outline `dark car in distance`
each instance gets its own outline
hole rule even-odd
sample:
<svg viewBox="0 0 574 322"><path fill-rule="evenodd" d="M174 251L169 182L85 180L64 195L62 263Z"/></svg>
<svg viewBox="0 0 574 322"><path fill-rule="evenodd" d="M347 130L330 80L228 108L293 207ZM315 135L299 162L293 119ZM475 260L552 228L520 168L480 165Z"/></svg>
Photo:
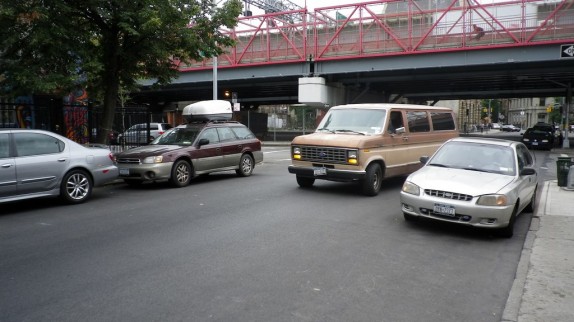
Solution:
<svg viewBox="0 0 574 322"><path fill-rule="evenodd" d="M235 170L238 175L243 177L251 175L256 163L263 162L263 157L260 140L244 125L236 121L216 120L217 121L194 122L178 126L169 130L146 146L130 149L115 156L120 176L128 184L135 185L148 181L168 180L174 187L183 187L188 185L192 178L213 172Z"/></svg>
<svg viewBox="0 0 574 322"><path fill-rule="evenodd" d="M551 124L541 123L537 123L532 127L527 129L523 135L522 141L528 148L533 149L543 149L550 150L554 146L555 140L555 132L554 128Z"/></svg>

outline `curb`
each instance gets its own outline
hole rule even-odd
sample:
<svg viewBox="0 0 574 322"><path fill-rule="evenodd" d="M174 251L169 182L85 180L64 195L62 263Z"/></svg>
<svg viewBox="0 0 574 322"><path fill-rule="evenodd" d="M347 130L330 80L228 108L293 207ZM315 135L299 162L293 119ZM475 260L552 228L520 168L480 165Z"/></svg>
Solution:
<svg viewBox="0 0 574 322"><path fill-rule="evenodd" d="M540 214L544 214L546 207L546 203L548 192L549 181L545 181L543 185L538 204L535 213L534 213L528 230L519 262L517 266L516 275L512 286L503 312L501 322L517 322L519 317L520 309L528 272L530 265L530 259L532 252L532 248L538 231L540 226Z"/></svg>

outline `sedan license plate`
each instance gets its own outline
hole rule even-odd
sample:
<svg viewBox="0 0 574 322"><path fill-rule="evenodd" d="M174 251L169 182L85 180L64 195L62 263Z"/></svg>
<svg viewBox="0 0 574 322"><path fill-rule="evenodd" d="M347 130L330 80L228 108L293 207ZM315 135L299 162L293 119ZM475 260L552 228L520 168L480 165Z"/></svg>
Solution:
<svg viewBox="0 0 574 322"><path fill-rule="evenodd" d="M314 176L319 176L328 174L327 173L326 168L322 167L323 168L315 168L314 171Z"/></svg>
<svg viewBox="0 0 574 322"><path fill-rule="evenodd" d="M434 212L438 213L442 215L453 217L455 216L455 207L450 205L440 204L434 204Z"/></svg>
<svg viewBox="0 0 574 322"><path fill-rule="evenodd" d="M122 176L129 176L130 172L129 173L129 169L124 169L120 168L119 170L119 174Z"/></svg>
<svg viewBox="0 0 574 322"><path fill-rule="evenodd" d="M538 142L532 142L533 147L534 146L537 146L538 144Z"/></svg>

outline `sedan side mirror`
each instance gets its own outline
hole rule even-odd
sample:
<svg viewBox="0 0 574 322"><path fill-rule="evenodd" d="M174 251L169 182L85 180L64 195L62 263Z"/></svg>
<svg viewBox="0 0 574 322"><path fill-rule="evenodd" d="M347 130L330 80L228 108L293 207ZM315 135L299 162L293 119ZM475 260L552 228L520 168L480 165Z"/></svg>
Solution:
<svg viewBox="0 0 574 322"><path fill-rule="evenodd" d="M423 165L427 163L429 159L429 156L421 156L419 160Z"/></svg>
<svg viewBox="0 0 574 322"><path fill-rule="evenodd" d="M536 174L536 170L533 168L529 167L525 167L520 171L520 175L523 176L530 175L534 175Z"/></svg>

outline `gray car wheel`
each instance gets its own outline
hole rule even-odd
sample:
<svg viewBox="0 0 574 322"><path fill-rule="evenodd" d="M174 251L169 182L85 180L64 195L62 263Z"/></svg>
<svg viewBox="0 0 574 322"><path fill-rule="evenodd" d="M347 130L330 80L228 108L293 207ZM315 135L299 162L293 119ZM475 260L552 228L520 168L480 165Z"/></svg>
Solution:
<svg viewBox="0 0 574 322"><path fill-rule="evenodd" d="M63 200L67 203L73 204L77 204L81 203L85 201L90 197L93 187L92 179L85 170L72 170L63 177L60 189L60 194Z"/></svg>
<svg viewBox="0 0 574 322"><path fill-rule="evenodd" d="M192 171L190 163L184 160L178 160L173 164L172 171L170 181L173 186L178 188L187 186L190 183Z"/></svg>

